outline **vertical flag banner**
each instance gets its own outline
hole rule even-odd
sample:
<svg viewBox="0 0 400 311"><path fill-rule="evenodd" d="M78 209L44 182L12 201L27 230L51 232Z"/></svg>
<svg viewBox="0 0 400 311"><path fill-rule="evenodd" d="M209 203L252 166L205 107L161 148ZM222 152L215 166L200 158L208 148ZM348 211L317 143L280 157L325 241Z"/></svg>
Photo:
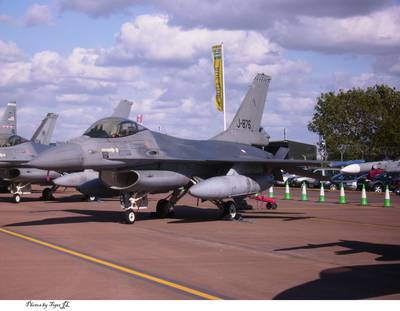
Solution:
<svg viewBox="0 0 400 311"><path fill-rule="evenodd" d="M222 44L218 45L212 46L213 61L214 72L214 76L216 89L215 104L216 108L220 111L224 111L224 85L223 69L222 46Z"/></svg>

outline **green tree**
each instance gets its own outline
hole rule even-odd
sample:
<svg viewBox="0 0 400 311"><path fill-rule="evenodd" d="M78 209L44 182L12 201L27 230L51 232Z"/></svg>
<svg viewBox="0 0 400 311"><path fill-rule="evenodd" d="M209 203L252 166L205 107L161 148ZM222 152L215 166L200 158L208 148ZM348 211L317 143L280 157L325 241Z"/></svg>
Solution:
<svg viewBox="0 0 400 311"><path fill-rule="evenodd" d="M384 158L396 158L400 157L400 124L399 120L400 112L400 92L395 89L385 85L377 85L364 90L359 88L346 91L341 90L336 94L332 92L321 94L316 103L312 120L308 123L308 129L312 132L319 134L325 142L329 160L337 160L341 158L341 151L345 160L360 158L368 160L376 160ZM324 147L320 144L320 148Z"/></svg>

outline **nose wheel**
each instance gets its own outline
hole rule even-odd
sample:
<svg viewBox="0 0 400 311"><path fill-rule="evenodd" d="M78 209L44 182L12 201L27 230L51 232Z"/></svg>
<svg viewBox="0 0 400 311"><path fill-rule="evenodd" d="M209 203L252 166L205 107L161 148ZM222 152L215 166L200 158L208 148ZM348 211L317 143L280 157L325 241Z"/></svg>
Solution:
<svg viewBox="0 0 400 311"><path fill-rule="evenodd" d="M120 196L120 203L121 207L123 210L123 217L126 223L128 224L132 224L135 222L136 218L136 212L137 212L142 209L146 209L148 204L148 200L147 195L148 194L140 195L137 193L127 193L123 192Z"/></svg>
<svg viewBox="0 0 400 311"><path fill-rule="evenodd" d="M124 218L126 223L129 224L133 224L135 222L136 218L135 212L131 209L124 211Z"/></svg>
<svg viewBox="0 0 400 311"><path fill-rule="evenodd" d="M16 203L20 203L21 199L21 198L20 194L14 194L13 197L13 202Z"/></svg>

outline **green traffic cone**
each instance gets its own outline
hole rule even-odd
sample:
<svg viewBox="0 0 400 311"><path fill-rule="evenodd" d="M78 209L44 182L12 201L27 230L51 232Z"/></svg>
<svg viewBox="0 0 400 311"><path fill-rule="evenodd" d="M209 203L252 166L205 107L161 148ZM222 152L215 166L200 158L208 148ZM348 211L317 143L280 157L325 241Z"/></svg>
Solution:
<svg viewBox="0 0 400 311"><path fill-rule="evenodd" d="M319 202L325 202L326 199L325 198L324 186L322 182L321 183L320 194L319 198Z"/></svg>
<svg viewBox="0 0 400 311"><path fill-rule="evenodd" d="M274 195L273 186L271 185L268 192L268 197L270 198L274 198L275 196Z"/></svg>
<svg viewBox="0 0 400 311"><path fill-rule="evenodd" d="M390 197L389 188L387 184L386 187L384 202L384 207L391 207L391 201Z"/></svg>
<svg viewBox="0 0 400 311"><path fill-rule="evenodd" d="M285 200L291 200L290 190L289 189L289 185L287 181L286 183L284 197Z"/></svg>
<svg viewBox="0 0 400 311"><path fill-rule="evenodd" d="M306 185L303 181L302 186L301 201L308 201L308 198L306 189Z"/></svg>
<svg viewBox="0 0 400 311"><path fill-rule="evenodd" d="M341 183L340 188L340 192L339 203L342 204L346 204L346 199L344 189L343 183Z"/></svg>
<svg viewBox="0 0 400 311"><path fill-rule="evenodd" d="M368 202L366 193L365 184L363 184L361 196L360 203L360 205L364 206L368 205Z"/></svg>

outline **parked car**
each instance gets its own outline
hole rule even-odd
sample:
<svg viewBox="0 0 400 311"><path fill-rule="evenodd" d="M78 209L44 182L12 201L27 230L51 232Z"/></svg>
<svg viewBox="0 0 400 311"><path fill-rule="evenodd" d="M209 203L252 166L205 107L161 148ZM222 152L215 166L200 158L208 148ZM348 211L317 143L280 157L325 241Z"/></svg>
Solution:
<svg viewBox="0 0 400 311"><path fill-rule="evenodd" d="M300 177L293 178L290 185L296 187L296 186L300 187L303 183L305 183L307 187L320 187L321 181L317 179L308 177L304 177L300 176ZM320 174L323 176L331 177L341 172L339 171L341 170L334 168L318 168L311 171L314 173ZM329 180L327 181L322 181L325 187L330 187L331 183Z"/></svg>
<svg viewBox="0 0 400 311"><path fill-rule="evenodd" d="M362 185L365 181L367 174L356 175L346 174L341 173L336 175L331 178L331 183L329 187L330 190L335 190L340 188L340 184L343 183L344 188L347 189L354 190L361 189Z"/></svg>
<svg viewBox="0 0 400 311"><path fill-rule="evenodd" d="M395 181L400 177L400 173L390 173L386 172L375 176L376 177L372 180L367 180L366 182L366 186L367 190L373 191L376 192L384 192L387 185L389 186L389 190L395 190L397 181L396 183Z"/></svg>

